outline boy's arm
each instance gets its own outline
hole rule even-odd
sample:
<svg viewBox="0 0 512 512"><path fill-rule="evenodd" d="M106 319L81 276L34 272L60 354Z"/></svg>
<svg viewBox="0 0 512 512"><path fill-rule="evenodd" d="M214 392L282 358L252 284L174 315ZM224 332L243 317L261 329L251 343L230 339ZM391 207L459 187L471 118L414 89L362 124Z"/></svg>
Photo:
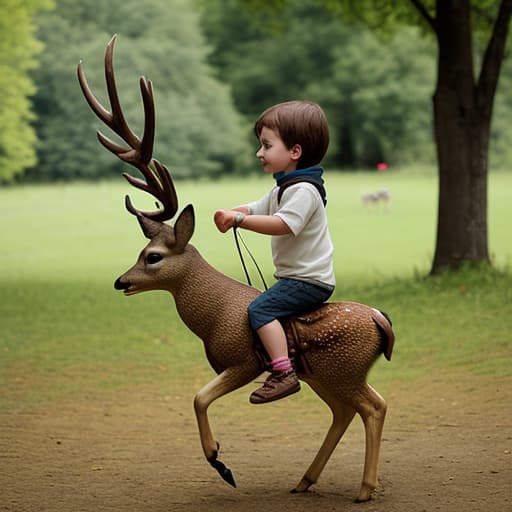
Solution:
<svg viewBox="0 0 512 512"><path fill-rule="evenodd" d="M288 226L280 217L273 215L247 215L237 223L239 227L253 231L261 234L272 235L282 235L291 234L292 232Z"/></svg>
<svg viewBox="0 0 512 512"><path fill-rule="evenodd" d="M217 210L214 215L214 221L220 232L224 233L236 224L239 227L263 234L270 235L283 235L293 233L288 226L280 217L272 215L250 215L250 209L246 206L240 206L230 210Z"/></svg>
<svg viewBox="0 0 512 512"><path fill-rule="evenodd" d="M244 213L245 215L249 215L251 214L251 210L249 206L245 205L239 205L241 206L237 206L231 209L233 211L238 211Z"/></svg>

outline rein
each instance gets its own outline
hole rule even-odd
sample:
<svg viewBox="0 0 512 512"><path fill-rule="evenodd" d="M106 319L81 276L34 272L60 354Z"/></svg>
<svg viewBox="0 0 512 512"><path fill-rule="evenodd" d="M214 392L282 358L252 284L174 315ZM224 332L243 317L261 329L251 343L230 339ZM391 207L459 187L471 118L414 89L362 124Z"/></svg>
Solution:
<svg viewBox="0 0 512 512"><path fill-rule="evenodd" d="M254 257L250 251L242 237L238 232L238 228L235 226L233 226L234 239L242 266L249 286L252 286L252 284L249 273L246 266L243 255L241 250L240 241L251 259L259 275L265 290L268 290L268 288L262 273Z"/></svg>

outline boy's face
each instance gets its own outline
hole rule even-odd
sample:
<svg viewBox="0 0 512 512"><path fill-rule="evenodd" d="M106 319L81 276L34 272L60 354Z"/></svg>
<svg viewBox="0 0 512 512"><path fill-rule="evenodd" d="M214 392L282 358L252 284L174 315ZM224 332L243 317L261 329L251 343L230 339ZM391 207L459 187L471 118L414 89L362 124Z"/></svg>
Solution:
<svg viewBox="0 0 512 512"><path fill-rule="evenodd" d="M288 172L296 170L302 151L300 145L296 144L291 148L287 148L283 142L278 132L263 126L259 139L261 145L256 154L262 165L264 172L271 173Z"/></svg>

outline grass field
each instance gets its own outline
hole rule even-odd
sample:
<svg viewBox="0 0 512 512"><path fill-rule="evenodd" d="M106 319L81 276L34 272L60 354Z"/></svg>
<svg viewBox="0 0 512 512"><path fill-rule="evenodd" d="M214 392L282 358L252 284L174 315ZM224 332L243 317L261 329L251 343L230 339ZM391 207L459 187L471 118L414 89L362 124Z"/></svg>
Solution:
<svg viewBox="0 0 512 512"><path fill-rule="evenodd" d="M36 186L0 189L0 404L0 408L21 406L80 394L147 383L167 383L187 371L202 378L209 371L200 342L183 326L175 313L172 298L162 291L127 298L113 289L114 279L132 265L145 242L135 219L124 210L123 197L129 191L138 207L151 208L152 202L120 180L113 183ZM511 376L510 360L512 345L512 240L509 223L512 216L512 173L497 173L490 176L489 211L490 249L497 270L467 269L456 275L425 279L433 256L436 218L436 181L434 175L399 172L386 174L328 174L328 212L336 250L335 261L338 284L335 298L371 303L391 313L398 336L393 364L380 362L372 372L372 380L382 388L395 380L412 380L429 374L434 368L457 373ZM197 225L193 243L210 262L225 273L243 280L243 275L230 233L222 235L215 230L211 218L215 208L228 207L256 198L270 187L268 179L252 178L245 180L177 184L181 204L194 203ZM270 282L273 274L267 239L248 232L244 237ZM393 196L389 205L361 205L360 194L387 187Z"/></svg>

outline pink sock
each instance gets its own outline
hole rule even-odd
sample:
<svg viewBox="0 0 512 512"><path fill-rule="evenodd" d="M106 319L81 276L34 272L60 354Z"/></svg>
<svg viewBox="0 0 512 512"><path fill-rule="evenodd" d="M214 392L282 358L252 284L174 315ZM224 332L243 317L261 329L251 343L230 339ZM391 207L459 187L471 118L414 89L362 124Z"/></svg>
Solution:
<svg viewBox="0 0 512 512"><path fill-rule="evenodd" d="M291 369L292 367L290 360L288 357L283 357L279 358L271 360L272 368L275 371L286 371Z"/></svg>

